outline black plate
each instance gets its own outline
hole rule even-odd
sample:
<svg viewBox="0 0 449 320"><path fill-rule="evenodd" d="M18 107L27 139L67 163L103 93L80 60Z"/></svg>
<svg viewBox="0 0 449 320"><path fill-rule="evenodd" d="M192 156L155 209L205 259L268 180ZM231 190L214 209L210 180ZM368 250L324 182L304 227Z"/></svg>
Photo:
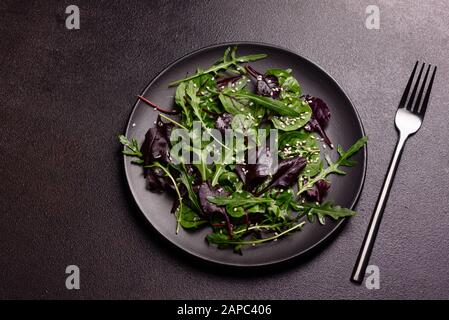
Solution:
<svg viewBox="0 0 449 320"><path fill-rule="evenodd" d="M168 66L155 78L151 81L142 94L158 105L168 107L174 104L174 88L167 88L170 82L184 77L195 72L198 67L206 68L222 56L225 49L231 45L238 45L238 55L261 53L268 53L268 58L252 63L256 69L263 70L270 68L291 68L302 87L303 94L308 94L322 98L330 107L332 116L326 131L333 142L341 145L346 149L364 134L363 126L355 108L348 97L336 81L317 65L293 52L285 49L265 44L247 43L220 44L201 49L187 55ZM141 167L131 164L129 157L125 157L124 161L127 180L136 202L148 221L168 240L183 250L199 258L225 265L248 267L255 266L263 266L284 261L303 254L320 244L342 225L343 220L335 222L328 219L325 227L317 223L306 224L302 231L292 234L277 241L253 247L244 247L242 255L235 254L230 250L221 250L205 242L205 235L211 231L206 228L191 233L181 229L179 234L175 234L176 219L170 212L175 195L151 193L146 188ZM344 169L349 173L345 176L330 176L332 186L327 198L345 207L354 208L362 189L365 175L367 153L365 148L353 158L359 162L356 167ZM151 107L137 101L131 114L126 133L127 137L136 137L141 143L148 128L152 126L157 114Z"/></svg>

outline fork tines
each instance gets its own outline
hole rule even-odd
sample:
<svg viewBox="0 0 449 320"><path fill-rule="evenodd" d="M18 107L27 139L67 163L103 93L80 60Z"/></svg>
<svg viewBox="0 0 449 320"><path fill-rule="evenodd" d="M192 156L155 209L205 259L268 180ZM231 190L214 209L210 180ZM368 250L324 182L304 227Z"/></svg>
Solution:
<svg viewBox="0 0 449 320"><path fill-rule="evenodd" d="M416 71L420 63L417 61L413 69L412 73L410 77L403 95L399 104L399 108L405 108L410 111L421 116L424 116L428 104L431 91L437 67L434 65L432 75L429 82L428 79L429 74L432 67L430 64L427 66L424 78L422 80L422 74L426 64L422 63L419 73L415 78ZM412 86L413 84L413 89L411 93L410 91ZM423 97L425 91L425 95L423 99ZM417 91L418 95L416 96Z"/></svg>

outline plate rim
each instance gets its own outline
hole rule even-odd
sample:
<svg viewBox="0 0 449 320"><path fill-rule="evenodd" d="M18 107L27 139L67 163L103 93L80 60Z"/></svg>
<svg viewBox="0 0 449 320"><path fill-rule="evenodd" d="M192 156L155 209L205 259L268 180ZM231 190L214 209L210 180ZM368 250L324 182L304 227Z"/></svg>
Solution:
<svg viewBox="0 0 449 320"><path fill-rule="evenodd" d="M130 182L130 174L128 168L127 157L123 154L123 164L128 187L137 206L144 217L163 239L183 251L196 258L210 263L217 264L222 266L244 268L244 269L262 267L281 264L312 252L316 249L321 246L339 230L348 219L344 218L340 219L330 231L325 236L315 243L305 249L287 257L262 263L242 264L231 262L226 262L214 259L208 257L181 246L170 239L157 229L144 212L143 207L137 198ZM356 116L357 122L360 127L363 136L367 136L359 113L352 100L337 80L326 71L319 65L308 58L292 50L279 45L271 44L263 42L251 41L232 41L230 42L221 42L199 48L181 56L161 69L144 88L141 92L141 95L147 91L162 75L175 65L182 61L202 52L219 47L228 46L253 45L266 47L283 51L298 57L309 63L319 70L335 84L349 102L350 105ZM368 159L368 148L366 143L363 148L364 157L363 166L362 179L355 196L349 208L353 210L359 200L365 184ZM128 133L132 126L132 120L137 108L139 104L138 98L133 106L131 113L130 113L126 127L125 136L128 137Z"/></svg>

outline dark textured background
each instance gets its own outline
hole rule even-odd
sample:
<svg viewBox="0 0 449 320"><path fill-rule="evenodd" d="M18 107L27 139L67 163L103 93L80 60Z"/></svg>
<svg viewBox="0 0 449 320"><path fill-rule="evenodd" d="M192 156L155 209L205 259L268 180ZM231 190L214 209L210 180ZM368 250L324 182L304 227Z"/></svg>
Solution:
<svg viewBox="0 0 449 320"><path fill-rule="evenodd" d="M361 298L449 298L449 182L448 138L449 78L449 4L445 1L208 1L84 1L2 1L0 5L0 96L1 124L0 147L0 298L276 298L280 299ZM115 134L124 130L135 97L164 66L188 52L213 43L238 40L260 41L283 46L313 60L335 77L355 103L370 139L367 179L358 207L360 214L348 223L333 243L310 259L268 272L242 276L241 272L218 269L194 261L169 247L145 222L128 193ZM381 289L373 290L351 284L348 280L396 140L393 118L398 101L414 62L418 57L439 66L427 118L423 128L407 143L371 261L380 267ZM65 266L75 264L81 268L81 290L71 292L65 288ZM70 31L65 28L65 8L70 4L79 5L81 12L81 30ZM365 9L368 4L377 4L381 11L381 30L365 29Z"/></svg>

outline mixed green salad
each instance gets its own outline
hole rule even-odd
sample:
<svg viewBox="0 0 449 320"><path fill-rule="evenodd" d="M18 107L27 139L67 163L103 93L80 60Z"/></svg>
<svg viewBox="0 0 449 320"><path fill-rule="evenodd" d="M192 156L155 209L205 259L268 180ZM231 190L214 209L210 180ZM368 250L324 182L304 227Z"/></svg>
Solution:
<svg viewBox="0 0 449 320"><path fill-rule="evenodd" d="M172 211L176 220L176 233L181 228L188 229L209 228L210 232L205 239L221 248L231 248L240 253L243 246L260 244L278 239L304 227L307 221L325 224L325 216L335 220L352 216L357 213L324 200L331 183L326 178L331 174L345 175L342 167L355 166L355 161L349 159L362 148L368 139L364 136L345 151L340 145L336 147L338 155L333 161L328 151L335 148L325 131L331 115L328 105L320 98L303 94L299 83L290 69L280 69L256 70L250 62L265 58L265 54L238 56L235 47L226 49L222 57L207 70L198 69L194 75L168 84L176 87L174 108L169 109L160 107L144 97L138 97L159 113L154 125L148 131L142 144L120 134L119 139L124 146L123 154L134 158L133 163L142 166L149 191L155 192L167 192L175 195ZM172 151L179 142L180 134L174 135L175 130L184 130L188 143L184 143L183 156ZM265 143L269 140L276 143L277 148L268 148ZM223 142L223 137L230 132L235 134ZM236 143L239 136L245 143Z"/></svg>

